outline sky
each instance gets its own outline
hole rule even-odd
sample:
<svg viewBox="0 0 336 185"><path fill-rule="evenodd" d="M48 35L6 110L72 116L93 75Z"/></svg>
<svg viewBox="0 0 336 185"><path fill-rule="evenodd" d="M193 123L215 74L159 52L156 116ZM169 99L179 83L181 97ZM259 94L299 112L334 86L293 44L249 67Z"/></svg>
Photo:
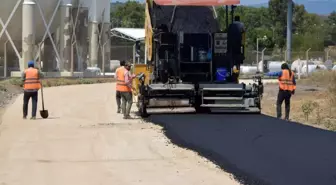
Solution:
<svg viewBox="0 0 336 185"><path fill-rule="evenodd" d="M268 3L268 0L241 0L241 4L251 5L254 4L259 4Z"/></svg>

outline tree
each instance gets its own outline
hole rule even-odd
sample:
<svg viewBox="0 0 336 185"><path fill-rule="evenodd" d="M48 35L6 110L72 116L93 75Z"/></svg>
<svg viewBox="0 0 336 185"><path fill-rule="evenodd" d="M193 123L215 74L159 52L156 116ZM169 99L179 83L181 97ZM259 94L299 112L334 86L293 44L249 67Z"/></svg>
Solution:
<svg viewBox="0 0 336 185"><path fill-rule="evenodd" d="M329 24L336 24L336 11L334 11L328 16L328 20Z"/></svg>
<svg viewBox="0 0 336 185"><path fill-rule="evenodd" d="M293 23L294 33L297 33L301 34L305 33L305 27L304 22L305 16L307 13L305 9L304 5L296 5L294 6L293 19Z"/></svg>
<svg viewBox="0 0 336 185"><path fill-rule="evenodd" d="M328 31L327 29L327 33L329 37L329 39L335 43L336 43L336 11L333 11L328 17L328 19L326 21L327 26L326 24Z"/></svg>
<svg viewBox="0 0 336 185"><path fill-rule="evenodd" d="M274 34L274 39L275 43L278 47L282 49L285 45L286 44L285 39L286 34L287 16L287 1L279 0L270 0L269 3L269 11L270 19L272 23L272 27L274 30L275 36Z"/></svg>
<svg viewBox="0 0 336 185"><path fill-rule="evenodd" d="M117 6L115 10L111 12L111 18L112 26L117 26L131 28L142 28L144 27L145 13L145 6L142 4L135 1L127 1L125 4Z"/></svg>
<svg viewBox="0 0 336 185"><path fill-rule="evenodd" d="M282 49L285 45L286 44L287 30L287 15L288 5L287 1L281 0L270 0L269 3L269 13L272 24L275 34L274 40L278 47ZM304 5L301 5L293 4L293 18L292 33L295 34L304 34L306 30L305 28L304 19L305 21L305 16L307 13L305 9Z"/></svg>

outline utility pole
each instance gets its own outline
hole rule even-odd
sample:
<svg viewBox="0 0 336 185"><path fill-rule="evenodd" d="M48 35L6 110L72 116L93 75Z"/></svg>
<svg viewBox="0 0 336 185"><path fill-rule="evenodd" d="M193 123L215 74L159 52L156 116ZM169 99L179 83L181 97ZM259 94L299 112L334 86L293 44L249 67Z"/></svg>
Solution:
<svg viewBox="0 0 336 185"><path fill-rule="evenodd" d="M258 62L259 58L259 38L257 38L257 42L256 51L256 61L258 67L259 60ZM259 69L258 70L259 72Z"/></svg>
<svg viewBox="0 0 336 185"><path fill-rule="evenodd" d="M288 5L287 16L287 48L286 52L287 50L287 55L286 59L289 63L291 60L291 53L292 37L292 25L293 9L293 1L291 0L287 0Z"/></svg>
<svg viewBox="0 0 336 185"><path fill-rule="evenodd" d="M309 67L308 63L309 57L309 52L311 49L310 47L306 52L306 74L308 78L309 74Z"/></svg>
<svg viewBox="0 0 336 185"><path fill-rule="evenodd" d="M264 53L267 48L264 48L262 51L262 55L261 58L262 56L261 63L261 67L260 72L263 73L264 73ZM259 67L259 64L258 65Z"/></svg>

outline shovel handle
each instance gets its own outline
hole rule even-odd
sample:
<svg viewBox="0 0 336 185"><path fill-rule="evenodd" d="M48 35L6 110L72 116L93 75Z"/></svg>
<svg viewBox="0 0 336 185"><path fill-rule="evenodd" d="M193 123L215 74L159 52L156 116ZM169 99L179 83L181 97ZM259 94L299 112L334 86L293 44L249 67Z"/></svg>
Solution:
<svg viewBox="0 0 336 185"><path fill-rule="evenodd" d="M41 91L42 105L42 110L44 111L45 110L44 103L43 89L43 86L41 78L39 79L40 81ZM39 71L41 71L41 65L39 65Z"/></svg>
<svg viewBox="0 0 336 185"><path fill-rule="evenodd" d="M44 101L43 90L43 86L41 81L40 83L41 87L41 91L42 105L42 110L44 111L45 110L44 105Z"/></svg>

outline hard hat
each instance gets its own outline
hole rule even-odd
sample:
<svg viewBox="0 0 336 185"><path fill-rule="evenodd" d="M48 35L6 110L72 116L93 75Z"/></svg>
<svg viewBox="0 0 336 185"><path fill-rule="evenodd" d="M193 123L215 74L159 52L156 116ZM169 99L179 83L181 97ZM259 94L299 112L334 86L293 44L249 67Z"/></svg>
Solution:
<svg viewBox="0 0 336 185"><path fill-rule="evenodd" d="M29 61L28 64L28 66L34 66L35 62L33 61Z"/></svg>

